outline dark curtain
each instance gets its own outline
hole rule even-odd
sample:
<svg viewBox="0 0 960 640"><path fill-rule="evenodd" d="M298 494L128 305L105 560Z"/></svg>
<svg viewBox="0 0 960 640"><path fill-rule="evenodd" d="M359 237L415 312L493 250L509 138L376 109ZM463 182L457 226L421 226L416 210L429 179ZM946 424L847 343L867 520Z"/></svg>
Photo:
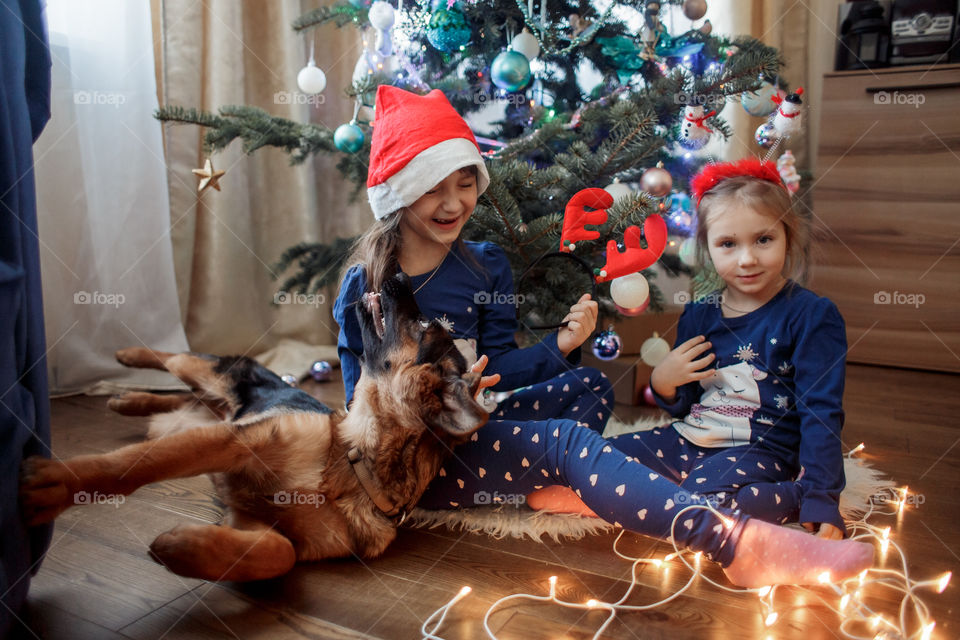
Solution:
<svg viewBox="0 0 960 640"><path fill-rule="evenodd" d="M0 637L5 637L16 621L16 615L27 594L31 575L35 573L51 538L52 526L26 528L19 515L17 494L19 468L22 458L35 454L49 455L49 410L41 282L32 146L49 118L51 64L40 0L0 0L0 475L0 596Z"/></svg>

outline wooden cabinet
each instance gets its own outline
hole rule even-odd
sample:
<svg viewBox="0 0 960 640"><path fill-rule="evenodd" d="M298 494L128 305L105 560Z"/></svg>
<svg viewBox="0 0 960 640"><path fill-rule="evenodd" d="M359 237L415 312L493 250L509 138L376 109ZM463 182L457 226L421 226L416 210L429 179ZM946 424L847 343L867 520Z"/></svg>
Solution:
<svg viewBox="0 0 960 640"><path fill-rule="evenodd" d="M960 64L928 67L905 67L881 70L831 73L824 76L822 108L819 116L821 123L816 178L813 189L813 216L816 233L812 257L814 277L811 288L835 301L846 321L851 362L960 372Z"/></svg>

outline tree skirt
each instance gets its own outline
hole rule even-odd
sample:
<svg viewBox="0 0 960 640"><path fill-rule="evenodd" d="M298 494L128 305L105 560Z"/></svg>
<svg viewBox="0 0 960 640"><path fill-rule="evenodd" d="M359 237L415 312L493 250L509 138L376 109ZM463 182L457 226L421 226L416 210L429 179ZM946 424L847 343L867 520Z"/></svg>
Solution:
<svg viewBox="0 0 960 640"><path fill-rule="evenodd" d="M526 537L539 541L546 535L556 541L563 539L574 539L615 530L614 526L599 518L585 517L575 514L553 514L542 511L535 511L524 505L494 505L452 510L434 510L415 509L405 521L405 526L424 528L446 527L450 529L484 533L497 538L508 537L522 538ZM855 520L868 509L870 498L895 486L893 481L861 460L847 457L843 460L847 486L841 495L840 512L846 520ZM611 418L604 432L604 437L653 429L670 421L665 417L642 418L630 425Z"/></svg>

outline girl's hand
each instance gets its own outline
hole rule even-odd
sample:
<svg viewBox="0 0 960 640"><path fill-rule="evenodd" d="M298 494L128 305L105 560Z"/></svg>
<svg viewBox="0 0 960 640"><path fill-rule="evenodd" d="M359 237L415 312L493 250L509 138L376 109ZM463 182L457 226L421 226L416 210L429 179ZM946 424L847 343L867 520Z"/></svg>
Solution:
<svg viewBox="0 0 960 640"><path fill-rule="evenodd" d="M500 374L495 374L491 376L481 376L481 378L478 389L478 397L484 389L494 386L499 382L501 377ZM484 354L472 365L471 370L472 373L481 373L489 361L488 357Z"/></svg>
<svg viewBox="0 0 960 640"><path fill-rule="evenodd" d="M699 381L710 377L713 373L712 369L702 371L717 357L712 352L701 358L696 359L712 347L712 343L706 341L705 336L699 335L683 343L669 353L653 370L650 383L652 387L664 400L671 401L675 398L676 388L693 381Z"/></svg>
<svg viewBox="0 0 960 640"><path fill-rule="evenodd" d="M822 538L834 540L842 540L844 537L844 532L840 529L829 523L820 523L820 527L817 536ZM808 523L801 523L804 528L811 532L815 531L815 523Z"/></svg>
<svg viewBox="0 0 960 640"><path fill-rule="evenodd" d="M569 313L564 317L563 321L569 324L559 330L557 340L559 349L565 357L576 348L583 344L595 330L598 313L598 303L592 300L590 294L584 294L570 309Z"/></svg>

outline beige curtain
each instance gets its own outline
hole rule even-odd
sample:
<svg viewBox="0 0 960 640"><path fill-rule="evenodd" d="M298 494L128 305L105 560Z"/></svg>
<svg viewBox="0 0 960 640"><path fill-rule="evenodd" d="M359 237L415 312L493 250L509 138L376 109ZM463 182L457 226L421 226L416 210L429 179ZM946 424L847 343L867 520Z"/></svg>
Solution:
<svg viewBox="0 0 960 640"><path fill-rule="evenodd" d="M335 157L317 157L301 166L291 167L287 154L266 146L248 157L242 153L239 140L213 157L214 167L228 172L221 180L222 192L209 189L197 198L197 179L190 170L203 166L202 129L191 125L166 125L164 136L170 195L170 223L179 296L185 330L191 349L207 352L259 354L291 339L317 345L335 345L336 327L331 316L333 290L322 304L270 305L280 283L272 278L271 267L285 248L303 241L331 241L334 237L356 235L373 220L364 199L348 204L350 188L335 169ZM261 0L154 0L155 26L159 33L162 63L159 69L161 102L215 111L222 105L249 104L299 122L313 121L334 128L352 118L352 103L343 96L362 46L356 28L325 25L307 36L294 34L290 23L316 4L291 0L265 2ZM278 92L297 92L296 77L308 58L309 38L315 39L317 64L327 75L327 87L318 106L274 98Z"/></svg>

